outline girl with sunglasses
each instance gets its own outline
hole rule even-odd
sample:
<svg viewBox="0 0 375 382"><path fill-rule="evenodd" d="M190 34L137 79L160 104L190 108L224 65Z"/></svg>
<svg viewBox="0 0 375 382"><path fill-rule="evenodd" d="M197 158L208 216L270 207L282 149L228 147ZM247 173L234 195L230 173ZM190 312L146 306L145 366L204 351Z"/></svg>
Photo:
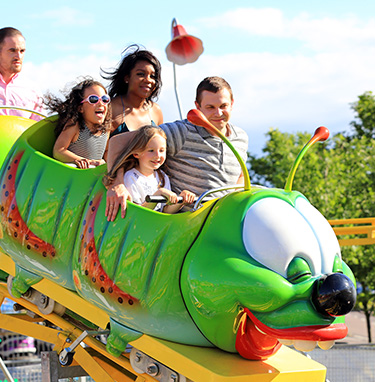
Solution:
<svg viewBox="0 0 375 382"><path fill-rule="evenodd" d="M157 58L150 52L141 48L137 45L132 45L124 50L122 60L116 69L108 72L103 70L103 78L110 81L109 90L109 94L112 99L112 131L111 136L121 133L136 130L145 125L160 125L163 121L163 115L159 105L155 102L162 86L161 75L161 65Z"/></svg>
<svg viewBox="0 0 375 382"><path fill-rule="evenodd" d="M95 81L91 78L87 78L72 88L70 92L66 95L66 99L62 100L49 94L45 98L45 103L48 109L54 112L57 112L59 116L55 130L57 138L53 150L53 154L54 158L66 163L73 163L80 168L87 168L104 164L111 125L111 120L110 97L107 93L105 87L99 82Z"/></svg>

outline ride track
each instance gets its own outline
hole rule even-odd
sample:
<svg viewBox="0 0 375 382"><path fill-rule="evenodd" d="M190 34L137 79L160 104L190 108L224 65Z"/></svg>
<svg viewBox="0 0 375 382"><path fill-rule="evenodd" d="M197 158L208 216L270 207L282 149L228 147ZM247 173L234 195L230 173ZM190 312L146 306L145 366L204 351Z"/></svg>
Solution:
<svg viewBox="0 0 375 382"><path fill-rule="evenodd" d="M304 196L291 188L297 166L307 149L317 141L327 137L327 131L320 128L303 149L291 171L284 190L251 186L246 171L244 190L233 192L221 198L208 201L194 211L173 215L161 214L129 203L125 220L119 217L111 224L104 217L104 188L100 182L106 166L85 170L75 169L52 159L54 117L47 119L28 128L12 146L20 130L17 126L29 123L18 117L0 117L1 152L4 162L0 175L0 222L1 270L12 277L8 278L8 293L3 286L0 293L4 298L10 293L19 304L60 328L65 337L64 342L49 328L48 342L54 342L62 364L66 365L76 358L97 382L111 380L99 376L98 366L75 340L80 340L93 346L88 333L110 329L105 350L103 344L97 345L111 362L123 359L127 342L145 353L131 356L133 376L145 372L158 378L154 369L137 360L160 361L170 368L158 364L160 377L183 381L187 378L194 381L248 381L269 378L271 368L280 380L300 380L296 369L284 370L276 360L289 352L281 343L292 344L303 350L312 349L317 343L323 348L329 348L335 340L345 337L347 329L343 318L355 304L355 280L350 270L342 260L337 239L328 222L310 204ZM325 370L315 364L302 371L305 381L324 378ZM228 369L216 362L215 371L194 356L195 352L211 360L209 353L226 360ZM195 123L205 125L212 133L221 136L194 110L188 117ZM42 338L42 325L33 325L31 337ZM1 317L2 327L15 329L15 325ZM239 359L235 352L246 358L259 360L260 364ZM245 361L247 372L240 365L237 372L232 366ZM76 348L66 347L66 338L70 338ZM188 368L176 363L176 359L183 359ZM152 343L163 352L154 353ZM71 326L72 319L81 329Z"/></svg>

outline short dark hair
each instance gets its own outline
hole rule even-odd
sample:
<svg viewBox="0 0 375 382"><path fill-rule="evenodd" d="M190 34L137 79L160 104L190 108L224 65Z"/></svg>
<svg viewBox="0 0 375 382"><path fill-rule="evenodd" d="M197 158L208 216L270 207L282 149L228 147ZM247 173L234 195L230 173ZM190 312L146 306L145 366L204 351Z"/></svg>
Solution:
<svg viewBox="0 0 375 382"><path fill-rule="evenodd" d="M147 61L152 65L155 71L155 87L150 95L147 99L147 101L152 101L156 100L160 92L162 84L161 77L161 65L159 61L150 51L143 49L137 44L134 44L129 46L122 52L124 56L117 69L113 71L104 71L102 68L102 77L107 80L111 81L111 82L108 88L108 94L113 98L119 95L126 95L128 90L128 85L123 78L130 75L131 70L135 67L136 63L140 61Z"/></svg>
<svg viewBox="0 0 375 382"><path fill-rule="evenodd" d="M5 39L5 38L19 35L23 37L24 37L21 32L17 29L12 27L5 27L0 29L0 47L1 47Z"/></svg>
<svg viewBox="0 0 375 382"><path fill-rule="evenodd" d="M202 92L206 90L207 91L214 93L216 93L221 90L226 88L229 92L231 97L231 100L233 100L233 93L231 87L227 81L220 77L216 76L211 76L213 77L207 77L201 81L197 88L196 93L196 101L200 106L202 97Z"/></svg>

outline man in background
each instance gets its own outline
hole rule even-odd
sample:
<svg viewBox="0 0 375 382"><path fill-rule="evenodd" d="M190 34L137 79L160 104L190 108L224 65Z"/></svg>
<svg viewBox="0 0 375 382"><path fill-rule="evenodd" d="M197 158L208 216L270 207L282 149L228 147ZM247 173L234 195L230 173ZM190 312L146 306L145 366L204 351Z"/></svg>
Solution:
<svg viewBox="0 0 375 382"><path fill-rule="evenodd" d="M0 115L15 115L39 121L42 117L31 112L14 109L1 109L1 105L8 106L12 106L38 112L43 114L42 99L35 91L23 85L22 81L19 75L21 71L26 48L25 39L20 31L12 27L0 28Z"/></svg>

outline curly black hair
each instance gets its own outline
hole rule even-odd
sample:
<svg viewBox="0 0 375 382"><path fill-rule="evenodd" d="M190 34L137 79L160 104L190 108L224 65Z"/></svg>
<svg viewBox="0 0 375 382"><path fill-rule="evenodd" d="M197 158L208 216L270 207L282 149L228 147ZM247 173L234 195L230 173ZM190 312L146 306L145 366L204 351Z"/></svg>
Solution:
<svg viewBox="0 0 375 382"><path fill-rule="evenodd" d="M102 77L107 80L111 81L109 87L109 95L113 98L119 95L126 95L128 90L128 85L123 78L130 75L131 70L135 67L136 63L140 61L147 61L152 65L155 71L155 86L151 94L147 99L148 102L156 101L161 89L162 84L161 77L161 65L159 61L150 51L143 49L137 44L134 44L129 46L122 52L123 58L116 69L112 71L106 71L102 69Z"/></svg>
<svg viewBox="0 0 375 382"><path fill-rule="evenodd" d="M84 129L83 116L81 112L79 111L81 103L84 98L84 92L86 88L96 85L102 87L107 92L104 85L90 77L85 77L69 91L62 91L65 95L65 101L49 93L44 95L43 101L47 109L58 114L59 116L55 130L56 136L59 136L65 126L71 126L77 123L79 124L80 129ZM98 127L98 131L109 131L111 128L111 107L109 103L107 114L103 124Z"/></svg>

